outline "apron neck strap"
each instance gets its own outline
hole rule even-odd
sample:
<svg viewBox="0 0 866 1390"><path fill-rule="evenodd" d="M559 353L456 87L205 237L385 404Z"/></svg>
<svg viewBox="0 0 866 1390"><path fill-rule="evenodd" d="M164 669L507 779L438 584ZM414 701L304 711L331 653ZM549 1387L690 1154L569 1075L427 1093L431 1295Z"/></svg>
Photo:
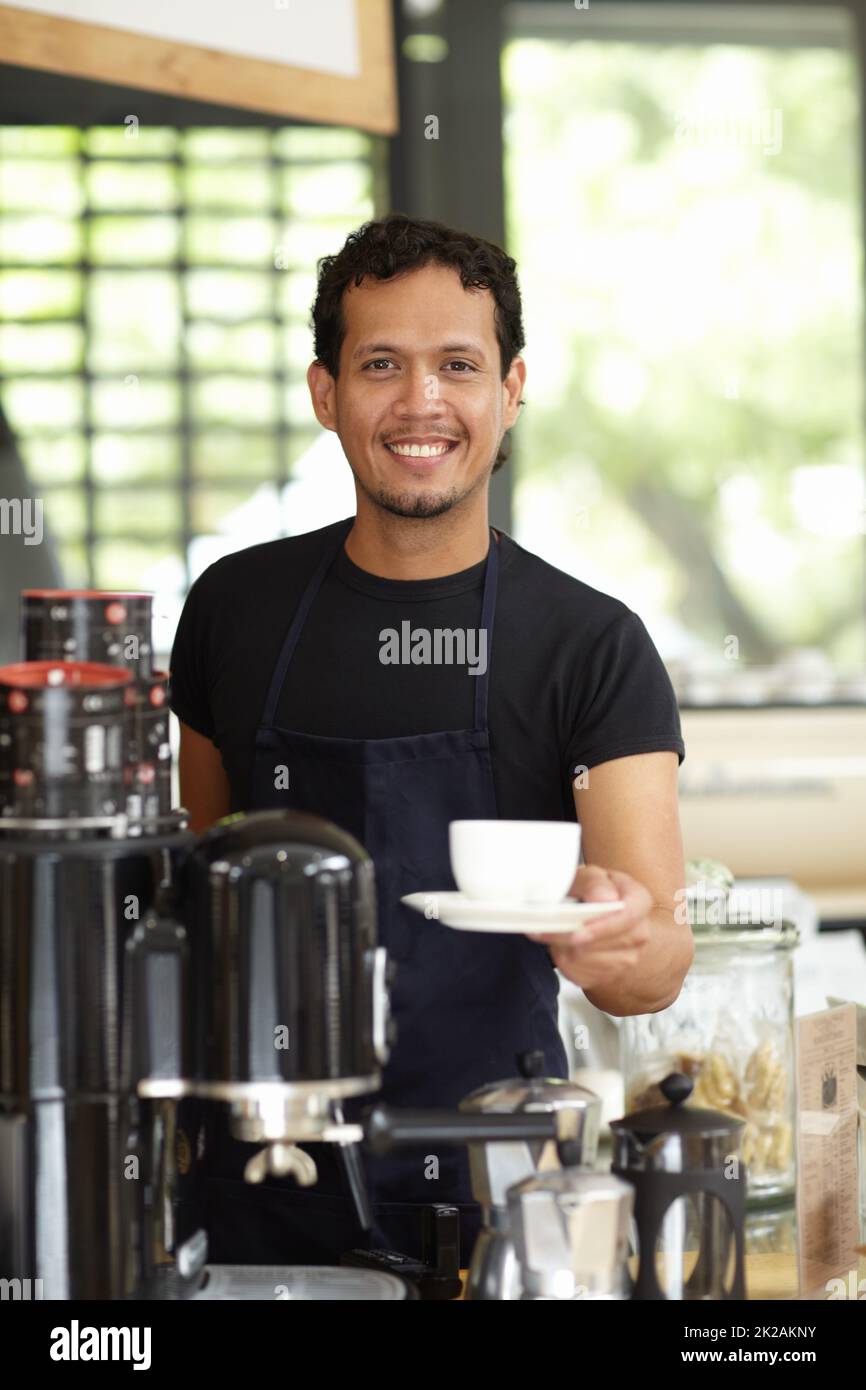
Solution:
<svg viewBox="0 0 866 1390"><path fill-rule="evenodd" d="M475 678L475 713L474 726L476 730L486 730L488 722L488 701L490 662L492 653L492 641L498 582L498 545L496 536L493 530L489 527L489 545L482 602L481 629L485 635L485 668L483 673Z"/></svg>
<svg viewBox="0 0 866 1390"><path fill-rule="evenodd" d="M261 725L267 728L273 727L277 706L287 671L311 607L326 575L342 547L354 523L354 517L347 520L343 526L339 527L332 546L327 547L316 570L308 583L285 639L273 672L261 721Z"/></svg>

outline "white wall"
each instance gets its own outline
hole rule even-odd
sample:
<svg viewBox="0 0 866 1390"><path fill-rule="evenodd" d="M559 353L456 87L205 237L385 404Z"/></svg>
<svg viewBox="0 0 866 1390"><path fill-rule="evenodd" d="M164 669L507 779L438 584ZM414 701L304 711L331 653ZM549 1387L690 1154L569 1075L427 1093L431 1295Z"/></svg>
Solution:
<svg viewBox="0 0 866 1390"><path fill-rule="evenodd" d="M159 0L28 0L17 0L12 7L66 19L102 25L138 34L347 77L357 77L360 73L356 0Z"/></svg>

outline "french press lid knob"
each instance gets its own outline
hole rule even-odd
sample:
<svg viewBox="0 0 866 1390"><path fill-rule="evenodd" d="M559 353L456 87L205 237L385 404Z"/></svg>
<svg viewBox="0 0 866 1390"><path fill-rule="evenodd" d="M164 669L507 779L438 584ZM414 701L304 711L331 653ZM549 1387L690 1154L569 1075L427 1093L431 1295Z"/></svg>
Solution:
<svg viewBox="0 0 866 1390"><path fill-rule="evenodd" d="M664 1097L673 1105L683 1104L689 1097L693 1090L694 1083L692 1078L683 1073L673 1072L663 1079L659 1088Z"/></svg>
<svg viewBox="0 0 866 1390"><path fill-rule="evenodd" d="M708 1138L715 1136L734 1135L742 1131L745 1121L740 1117L713 1109L685 1105L693 1090L693 1079L683 1073L671 1072L659 1084L659 1090L667 1103L631 1112L621 1118L610 1122L612 1133L636 1136L642 1140L665 1134L698 1135Z"/></svg>

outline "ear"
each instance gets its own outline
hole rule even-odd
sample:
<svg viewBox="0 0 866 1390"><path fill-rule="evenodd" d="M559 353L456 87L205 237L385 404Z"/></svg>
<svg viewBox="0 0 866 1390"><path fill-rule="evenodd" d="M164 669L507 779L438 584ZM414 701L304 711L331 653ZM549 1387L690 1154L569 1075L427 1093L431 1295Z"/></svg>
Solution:
<svg viewBox="0 0 866 1390"><path fill-rule="evenodd" d="M517 420L520 408L520 401L526 378L526 368L524 360L520 356L516 356L512 361L509 371L502 384L503 388L503 428L507 431Z"/></svg>
<svg viewBox="0 0 866 1390"><path fill-rule="evenodd" d="M315 360L309 367L307 373L307 381L310 392L313 409L320 424L327 429L336 430L336 404L335 399L336 383L325 365Z"/></svg>

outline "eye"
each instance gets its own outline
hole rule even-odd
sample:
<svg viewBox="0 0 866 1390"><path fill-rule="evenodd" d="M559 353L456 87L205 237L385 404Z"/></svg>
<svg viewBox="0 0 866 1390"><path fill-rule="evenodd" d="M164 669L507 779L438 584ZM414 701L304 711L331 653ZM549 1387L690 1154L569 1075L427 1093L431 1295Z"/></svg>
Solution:
<svg viewBox="0 0 866 1390"><path fill-rule="evenodd" d="M477 372L477 368L468 362L458 359L453 359L445 364L446 368L457 369L457 374L464 374ZM362 370L366 371L373 369L376 373L380 369L390 369L395 365L392 359L378 358L365 363Z"/></svg>

